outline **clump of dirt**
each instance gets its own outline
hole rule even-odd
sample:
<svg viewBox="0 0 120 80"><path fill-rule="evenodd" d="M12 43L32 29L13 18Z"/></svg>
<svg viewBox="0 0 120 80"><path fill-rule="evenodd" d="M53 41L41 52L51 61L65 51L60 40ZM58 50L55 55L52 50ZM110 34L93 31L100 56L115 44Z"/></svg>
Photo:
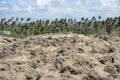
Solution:
<svg viewBox="0 0 120 80"><path fill-rule="evenodd" d="M19 39L3 37L0 38L0 80L119 80L120 78L120 37L114 36L100 36L90 35L88 36L75 34L71 33L72 34L56 34L40 35L32 37L28 37L23 39Z"/></svg>

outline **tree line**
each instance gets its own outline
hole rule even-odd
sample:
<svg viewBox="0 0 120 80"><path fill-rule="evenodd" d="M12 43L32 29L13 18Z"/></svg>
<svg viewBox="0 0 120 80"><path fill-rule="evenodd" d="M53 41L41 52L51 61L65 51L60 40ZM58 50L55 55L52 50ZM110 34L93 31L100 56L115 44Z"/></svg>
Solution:
<svg viewBox="0 0 120 80"><path fill-rule="evenodd" d="M22 37L32 35L44 34L49 33L67 33L69 32L81 34L106 34L108 35L113 33L116 34L120 34L120 17L116 17L112 18L113 17L109 17L105 20L103 20L102 21L101 16L98 16L97 18L93 16L91 19L82 17L81 20L77 21L76 19L66 19L68 18L61 19L57 19L56 17L56 19L52 21L48 20L44 20L40 19L41 20L32 21L31 18L23 19L25 18L12 17L9 19L4 18L0 20L0 31L3 33L0 33L2 35L6 35L2 32L6 31L8 31L11 33L8 35L13 36L18 37L16 36Z"/></svg>

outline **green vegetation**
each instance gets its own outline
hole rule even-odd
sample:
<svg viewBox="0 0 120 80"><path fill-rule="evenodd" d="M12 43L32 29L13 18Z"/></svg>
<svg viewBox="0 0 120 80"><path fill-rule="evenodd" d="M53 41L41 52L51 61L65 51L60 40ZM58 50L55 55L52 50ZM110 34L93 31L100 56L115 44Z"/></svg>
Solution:
<svg viewBox="0 0 120 80"><path fill-rule="evenodd" d="M75 19L59 19L58 21L57 17L54 21L46 20L41 20L31 21L30 17L25 20L24 18L20 18L16 17L18 18L11 17L13 18L9 19L4 18L0 20L0 34L3 35L11 36L16 37L25 37L30 35L34 35L50 33L64 33L71 32L81 34L108 34L108 35L112 33L119 34L120 34L120 17L110 18L110 17L105 20L101 20L101 16L100 16L97 18L96 19L93 15L92 19L90 19L82 17L80 21L78 21Z"/></svg>

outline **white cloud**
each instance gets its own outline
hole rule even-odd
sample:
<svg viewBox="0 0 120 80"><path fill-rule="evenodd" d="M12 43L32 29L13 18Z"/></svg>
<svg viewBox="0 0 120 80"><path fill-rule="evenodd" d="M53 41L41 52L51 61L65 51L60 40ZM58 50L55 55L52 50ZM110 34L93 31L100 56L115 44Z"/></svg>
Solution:
<svg viewBox="0 0 120 80"><path fill-rule="evenodd" d="M48 4L48 3L52 1L53 0L35 0L38 6L44 6Z"/></svg>
<svg viewBox="0 0 120 80"><path fill-rule="evenodd" d="M103 6L112 7L118 6L119 1L117 0L100 0L100 1Z"/></svg>
<svg viewBox="0 0 120 80"><path fill-rule="evenodd" d="M0 7L0 11L3 10L8 10L10 8L6 7Z"/></svg>
<svg viewBox="0 0 120 80"><path fill-rule="evenodd" d="M76 3L76 10L80 9L79 10L79 13L81 13L81 15L89 17L90 15L90 17L95 16L96 16L100 15L104 17L113 16L119 16L120 12L120 11L118 11L120 8L120 1L118 0L83 0L85 1L81 0L77 0Z"/></svg>
<svg viewBox="0 0 120 80"><path fill-rule="evenodd" d="M46 8L46 4L47 5L53 0L35 0L35 5L41 9L42 9Z"/></svg>
<svg viewBox="0 0 120 80"><path fill-rule="evenodd" d="M16 12L24 11L31 12L35 10L36 9L31 6L30 5L26 7L22 7L15 5L13 5L12 8L13 11Z"/></svg>
<svg viewBox="0 0 120 80"><path fill-rule="evenodd" d="M29 7L25 8L26 11L31 12L36 9L31 6L27 6Z"/></svg>
<svg viewBox="0 0 120 80"><path fill-rule="evenodd" d="M1 1L2 4L6 4L6 1Z"/></svg>

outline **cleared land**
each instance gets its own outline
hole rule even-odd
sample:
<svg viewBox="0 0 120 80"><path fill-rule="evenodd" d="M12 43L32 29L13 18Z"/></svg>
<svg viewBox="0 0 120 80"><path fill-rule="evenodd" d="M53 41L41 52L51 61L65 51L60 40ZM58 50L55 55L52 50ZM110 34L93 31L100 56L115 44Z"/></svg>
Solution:
<svg viewBox="0 0 120 80"><path fill-rule="evenodd" d="M119 80L120 78L120 37L114 36L103 36L89 35L89 36L74 34L70 33L72 34L58 34L40 35L32 37L28 37L23 39L12 38L4 37L0 37L0 80Z"/></svg>

